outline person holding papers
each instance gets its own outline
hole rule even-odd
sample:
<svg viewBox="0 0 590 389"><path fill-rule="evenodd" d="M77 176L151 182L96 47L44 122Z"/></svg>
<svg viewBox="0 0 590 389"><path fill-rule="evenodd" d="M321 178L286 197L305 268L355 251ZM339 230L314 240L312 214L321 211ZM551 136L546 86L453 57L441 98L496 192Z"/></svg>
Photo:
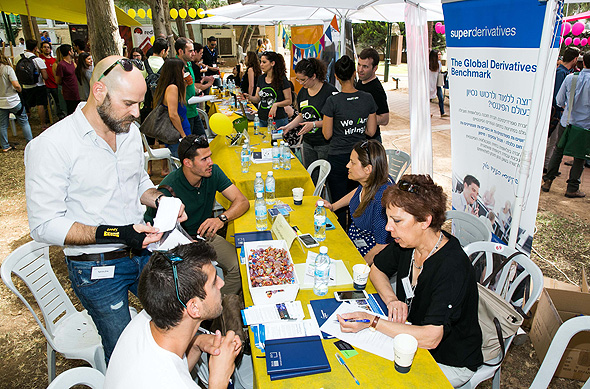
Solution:
<svg viewBox="0 0 590 389"><path fill-rule="evenodd" d="M389 243L394 240L385 229L387 222L385 210L381 203L382 196L387 187L393 183L393 179L389 176L387 158L384 148L378 140L366 140L355 145L350 155L350 160L347 165L349 178L360 183L358 187L336 202L332 204L324 200L325 207L333 211L349 206L352 218L348 231L348 235L368 264L372 266L374 257Z"/></svg>
<svg viewBox="0 0 590 389"><path fill-rule="evenodd" d="M365 312L358 312L342 315L339 319L342 332L356 332L369 328L393 337L401 333L412 334L418 341L418 346L429 350L453 386L458 387L467 382L482 363L482 335L478 320L478 292L474 269L456 237L440 230L445 221L446 197L442 188L434 183L429 175L404 175L397 184L385 190L382 201L388 219L386 229L395 241L375 256L370 275L370 279L388 308L388 320L382 320L378 317ZM396 291L392 289L389 278L397 273ZM370 323L354 322L345 322L345 319L368 319Z"/></svg>
<svg viewBox="0 0 590 389"><path fill-rule="evenodd" d="M244 214L249 208L249 202L237 187L231 182L220 168L211 159L212 154L206 137L192 134L182 139L178 147L178 153L183 167L170 173L162 182L158 190L164 195L178 197L185 205L188 218L182 225L186 232L195 238L200 237L208 239L216 251L218 264L223 269L225 280L225 285L222 289L223 294L238 294L241 288L241 279L238 259L234 245L228 242L217 233L227 222L236 219ZM231 202L231 206L218 217L211 217L217 191ZM145 214L145 220L151 222L156 214L155 209L149 207Z"/></svg>

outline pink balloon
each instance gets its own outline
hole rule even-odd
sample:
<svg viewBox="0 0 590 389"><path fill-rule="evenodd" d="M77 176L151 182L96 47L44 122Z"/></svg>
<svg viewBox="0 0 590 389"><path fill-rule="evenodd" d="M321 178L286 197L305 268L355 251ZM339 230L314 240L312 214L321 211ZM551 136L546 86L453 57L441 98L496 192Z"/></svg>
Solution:
<svg viewBox="0 0 590 389"><path fill-rule="evenodd" d="M440 30L441 25L438 24L438 22L435 26L435 32L439 34L441 33Z"/></svg>
<svg viewBox="0 0 590 389"><path fill-rule="evenodd" d="M435 25L436 28L438 26L439 28L442 24L442 22L437 22Z"/></svg>
<svg viewBox="0 0 590 389"><path fill-rule="evenodd" d="M568 22L566 22L562 24L561 35L564 36L569 34L572 28L571 24Z"/></svg>
<svg viewBox="0 0 590 389"><path fill-rule="evenodd" d="M582 38L580 41L580 45L583 46L587 45L588 41L588 39L586 38Z"/></svg>
<svg viewBox="0 0 590 389"><path fill-rule="evenodd" d="M572 43L572 38L570 37L566 37L564 41L564 43L567 47L568 46Z"/></svg>
<svg viewBox="0 0 590 389"><path fill-rule="evenodd" d="M441 33L440 31L441 34L445 34L445 25L442 25L440 29Z"/></svg>
<svg viewBox="0 0 590 389"><path fill-rule="evenodd" d="M572 34L576 36L580 35L583 31L584 33L585 26L583 22L576 22L572 27Z"/></svg>
<svg viewBox="0 0 590 389"><path fill-rule="evenodd" d="M577 46L580 45L580 38L577 37L573 39L573 44Z"/></svg>
<svg viewBox="0 0 590 389"><path fill-rule="evenodd" d="M560 45L562 45L564 40L564 39L562 36L560 39Z"/></svg>

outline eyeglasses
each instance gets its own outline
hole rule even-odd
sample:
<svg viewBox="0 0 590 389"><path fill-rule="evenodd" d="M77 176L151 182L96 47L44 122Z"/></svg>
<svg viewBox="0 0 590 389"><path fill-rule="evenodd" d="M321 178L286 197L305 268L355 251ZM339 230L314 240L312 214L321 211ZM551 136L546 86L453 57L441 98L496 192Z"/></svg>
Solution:
<svg viewBox="0 0 590 389"><path fill-rule="evenodd" d="M173 271L173 276L175 287L177 298L180 303L186 308L187 308L186 304L181 300L179 294L178 281L177 268L176 268L179 263L183 261L183 258L180 257L170 253L162 253L164 256L170 263L172 267Z"/></svg>
<svg viewBox="0 0 590 389"><path fill-rule="evenodd" d="M116 61L110 66L106 69L98 79L98 81L105 77L118 65L122 67L124 71L129 72L133 71L133 66L137 67L139 70L143 70L143 64L140 60L123 58Z"/></svg>
<svg viewBox="0 0 590 389"><path fill-rule="evenodd" d="M412 184L406 181L399 181L397 186L399 190L401 190L407 192L417 194L419 194L425 189L420 186L416 184Z"/></svg>
<svg viewBox="0 0 590 389"><path fill-rule="evenodd" d="M298 78L295 79L302 85L303 85L310 79L309 77L304 80L302 80Z"/></svg>
<svg viewBox="0 0 590 389"><path fill-rule="evenodd" d="M185 150L181 159L182 162L187 157L189 150L190 150L196 145L200 148L204 148L209 146L208 140L206 136L204 135L200 135L195 138L189 147Z"/></svg>

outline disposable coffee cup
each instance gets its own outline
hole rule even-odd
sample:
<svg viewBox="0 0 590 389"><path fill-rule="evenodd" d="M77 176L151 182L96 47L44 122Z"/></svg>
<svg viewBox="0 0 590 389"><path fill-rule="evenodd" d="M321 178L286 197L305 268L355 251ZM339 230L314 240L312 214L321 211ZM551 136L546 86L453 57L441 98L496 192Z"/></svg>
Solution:
<svg viewBox="0 0 590 389"><path fill-rule="evenodd" d="M303 196L304 190L303 188L293 188L292 190L294 202L295 205L302 205Z"/></svg>
<svg viewBox="0 0 590 389"><path fill-rule="evenodd" d="M190 72L184 72L184 79L187 85L192 85L194 81L193 80L192 76L191 76Z"/></svg>
<svg viewBox="0 0 590 389"><path fill-rule="evenodd" d="M353 266L353 285L356 290L364 290L369 276L370 271L370 267L365 264L357 264Z"/></svg>
<svg viewBox="0 0 590 389"><path fill-rule="evenodd" d="M394 339L394 358L395 370L400 373L404 374L409 372L411 368L415 354L417 350L418 343L415 337L411 335L407 334L398 334Z"/></svg>

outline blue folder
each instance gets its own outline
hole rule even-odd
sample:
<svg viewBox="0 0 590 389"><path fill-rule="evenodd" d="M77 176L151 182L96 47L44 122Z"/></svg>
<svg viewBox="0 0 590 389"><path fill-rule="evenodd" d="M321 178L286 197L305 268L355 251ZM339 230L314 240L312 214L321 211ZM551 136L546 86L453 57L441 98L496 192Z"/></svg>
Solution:
<svg viewBox="0 0 590 389"><path fill-rule="evenodd" d="M271 380L281 379L332 371L323 348L322 342L319 336L303 337L267 340L265 349L267 370Z"/></svg>

